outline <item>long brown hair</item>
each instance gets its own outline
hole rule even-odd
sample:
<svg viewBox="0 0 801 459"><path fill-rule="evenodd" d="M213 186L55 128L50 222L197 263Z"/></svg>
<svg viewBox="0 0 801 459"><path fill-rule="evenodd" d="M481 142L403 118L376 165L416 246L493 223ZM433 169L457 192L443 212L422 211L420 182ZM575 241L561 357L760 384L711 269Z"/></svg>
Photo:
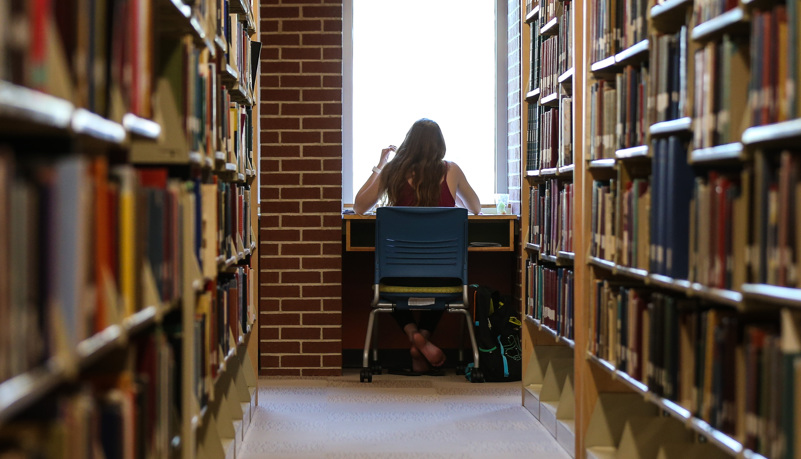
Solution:
<svg viewBox="0 0 801 459"><path fill-rule="evenodd" d="M445 142L439 124L429 119L424 118L415 122L408 132L403 142L397 150L394 159L385 166L381 178L381 189L386 189L389 205L395 205L401 197L401 191L411 177L417 206L438 206L440 198L440 182L446 170L443 160L446 150Z"/></svg>

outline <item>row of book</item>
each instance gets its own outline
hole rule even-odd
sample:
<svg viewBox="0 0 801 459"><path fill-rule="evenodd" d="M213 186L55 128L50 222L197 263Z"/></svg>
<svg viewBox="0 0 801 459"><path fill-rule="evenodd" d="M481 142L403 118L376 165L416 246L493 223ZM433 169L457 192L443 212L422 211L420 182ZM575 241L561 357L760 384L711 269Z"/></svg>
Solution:
<svg viewBox="0 0 801 459"><path fill-rule="evenodd" d="M539 105L537 101L527 103L527 127L526 138L526 170L538 170L541 164L540 129L540 119L545 111L545 107Z"/></svg>
<svg viewBox="0 0 801 459"><path fill-rule="evenodd" d="M738 289L747 280L747 265L745 254L748 243L749 226L748 217L748 206L751 175L747 169L742 171L709 170L705 175L696 176L690 211L690 255L689 280L711 287L731 290Z"/></svg>
<svg viewBox="0 0 801 459"><path fill-rule="evenodd" d="M646 143L650 125L649 110L649 96L651 91L648 68L641 64L624 66L621 71L610 78L597 80L590 86L589 155L590 160L614 158L617 150L640 146Z"/></svg>
<svg viewBox="0 0 801 459"><path fill-rule="evenodd" d="M568 252L573 252L573 238L574 184L555 179L551 179L534 185L529 189L529 195L530 210L529 214L530 222L529 242L538 245L541 253L555 256L559 251Z"/></svg>
<svg viewBox="0 0 801 459"><path fill-rule="evenodd" d="M688 28L684 25L678 32L655 36L655 45L651 47L650 64L652 82L647 106L654 112L639 117L646 125L692 115L695 123L694 148L698 149L739 141L742 132L748 125L763 125L792 119L797 116L801 92L796 89L801 59L797 58L795 50L798 39L795 25L799 20L797 1L786 4L778 4L767 10L753 9L751 44L726 34L701 46L694 54L694 104L687 104ZM710 19L735 6L731 4L724 8L724 2L716 1L696 2L696 14L700 21ZM609 116L608 98L602 98L595 104L593 121L604 127L602 117ZM624 4L624 9L637 9L637 5L630 2L613 2L600 10L606 14L619 9L617 4ZM600 14L593 24L613 37L615 33L606 28L610 19ZM614 87L606 86L597 89L599 94L615 90L620 98L621 84ZM638 42L620 39L619 51ZM594 143L599 142L597 134L609 136L608 128L598 127ZM596 47L607 46L614 38L594 41ZM718 75L750 75L750 78L722 78ZM592 62L608 57L611 53L600 53ZM616 134L636 132L631 129L618 129ZM628 21L632 17L627 14L623 17ZM630 141L622 145L635 146ZM610 156L595 156L596 159Z"/></svg>
<svg viewBox="0 0 801 459"><path fill-rule="evenodd" d="M249 91L253 91L256 67L260 58L259 56L260 46L259 42L251 42L247 24L241 21L237 15L229 15L229 20L226 22L230 25L226 29L226 37L229 48L227 54L229 63L237 72L237 84Z"/></svg>
<svg viewBox="0 0 801 459"><path fill-rule="evenodd" d="M795 402L801 376L801 346L791 337L797 336L800 318L797 312L783 311L782 327L776 319L755 319L751 322L729 309L704 305L697 301L608 280L595 280L592 293L594 307L590 309L590 352L648 387L650 392L676 403L716 429L733 437L743 439L743 446L768 457L793 458L798 446L794 428L801 413L800 406Z"/></svg>
<svg viewBox="0 0 801 459"><path fill-rule="evenodd" d="M651 192L650 179L646 177L626 177L622 181L620 212L620 250L616 262L620 265L646 271L649 267L650 241L651 229L649 225L650 221L651 201Z"/></svg>
<svg viewBox="0 0 801 459"><path fill-rule="evenodd" d="M562 2L558 0L543 0L539 2L540 10L539 14L543 25L555 18L561 18L563 11L564 6Z"/></svg>
<svg viewBox="0 0 801 459"><path fill-rule="evenodd" d="M3 0L0 7L0 79L60 97L100 115L118 121L125 112L149 119L153 117L157 80L165 69L163 53L170 51L162 38L172 35L177 26L165 18L183 15L171 3L153 0L74 0L31 2L16 0ZM242 85L251 83L250 42L240 14L222 16L228 8L228 0L216 0L183 7L191 10L204 35L212 35L214 30L227 33L228 50L222 58L239 67ZM183 18L183 28L190 29L189 19Z"/></svg>
<svg viewBox="0 0 801 459"><path fill-rule="evenodd" d="M801 271L798 243L801 239L796 218L801 212L801 159L796 151L760 151L755 155L754 164L732 169L694 171L687 161L687 142L677 137L653 139L650 175L643 166L636 172L629 165L620 179L595 180L592 190L590 255L622 265L722 289L737 290L745 283L762 283L797 288ZM539 217L539 187L533 187L532 195L532 225ZM531 235L538 234L535 225Z"/></svg>
<svg viewBox="0 0 801 459"><path fill-rule="evenodd" d="M526 265L526 310L528 315L539 321L545 326L554 331L559 335L572 340L574 336L573 326L575 305L573 296L575 275L572 269L545 265L529 258Z"/></svg>
<svg viewBox="0 0 801 459"><path fill-rule="evenodd" d="M797 342L788 343L787 336L794 332L796 337L799 330L790 331L784 325L791 324L798 327L798 318L792 319L786 310L784 315L790 319L783 322L782 327L778 327L774 324L747 324L742 331L745 372L745 424L744 447L768 457L793 458L801 454L801 440L797 434L797 426L801 418L801 395L798 390L801 386L801 358Z"/></svg>
<svg viewBox="0 0 801 459"><path fill-rule="evenodd" d="M220 182L218 190L218 210L217 214L218 222L219 245L217 253L222 255L228 260L242 256L252 245L254 241L253 234L251 230L251 196L250 187L228 182Z"/></svg>
<svg viewBox="0 0 801 459"><path fill-rule="evenodd" d="M558 75L562 75L572 68L573 50L572 17L571 11L572 9L572 2L569 0L562 1L563 10L559 17L559 29L557 37L559 45L559 49L557 67L557 71Z"/></svg>
<svg viewBox="0 0 801 459"><path fill-rule="evenodd" d="M224 182L210 183L170 178L166 168L137 168L130 165L109 166L105 157L73 154L57 157L29 154L24 158L8 149L0 155L0 204L9 218L0 223L0 261L3 265L0 277L0 317L8 317L0 323L0 382L33 368L58 350L75 349L78 343L146 307L173 304L182 296L184 286L197 280L194 275L215 279L219 270L220 256L247 261L242 253L253 244L250 215L250 196L246 186ZM186 262L189 258L199 267L197 274ZM21 347L14 343L30 343Z"/></svg>
<svg viewBox="0 0 801 459"><path fill-rule="evenodd" d="M131 358L118 373L100 372L88 376L76 389L40 403L35 410L0 430L0 454L5 457L76 458L102 457L111 458L156 457L180 457L180 401L179 378L180 334L177 330L165 331L158 328L131 343Z"/></svg>
<svg viewBox="0 0 801 459"><path fill-rule="evenodd" d="M244 75L248 75L246 94L241 92L240 74L228 74L228 66L223 55L212 59L207 50L197 47L190 38L171 44L163 44L160 56L164 59L160 62L163 77L156 82L159 102L157 109L164 120L164 140L155 146L148 140L134 145L134 161L141 157L143 162L170 160L175 151L189 151L199 153L211 163L221 159L227 163L236 165L236 171L243 174L249 169L254 169L252 158L252 107L246 97L253 90L251 72L257 68L248 66L241 69ZM153 149L163 152L166 157L154 156ZM249 50L253 43L246 41ZM224 155L218 159L218 152Z"/></svg>
<svg viewBox="0 0 801 459"><path fill-rule="evenodd" d="M694 53L694 74L693 123L694 121L693 148L698 149L740 141L743 131L750 123L747 107L748 87L748 79L749 69L748 65L749 53L748 43L737 40L725 34L721 40L708 42ZM729 78L730 75L743 75L743 78Z"/></svg>
<svg viewBox="0 0 801 459"><path fill-rule="evenodd" d="M608 180L594 180L592 185L591 206L590 251L590 256L614 262L618 236L618 229L615 224L616 219L617 179Z"/></svg>
<svg viewBox="0 0 801 459"><path fill-rule="evenodd" d="M204 406L208 402L213 385L220 372L224 360L250 330L255 320L257 307L255 295L257 280L253 278L257 273L247 265L236 267L233 272L221 274L217 282L208 282L205 289L198 297L195 312L195 356L197 360L193 377L193 387L195 387L197 400Z"/></svg>
<svg viewBox="0 0 801 459"><path fill-rule="evenodd" d="M648 71L644 65L635 66L629 65L615 75L615 82L617 101L617 106L615 110L617 117L615 129L615 149L623 149L643 145L646 141L649 125L647 115L647 95L649 90Z"/></svg>
<svg viewBox="0 0 801 459"><path fill-rule="evenodd" d="M692 196L694 173L687 161L686 144L678 136L654 139L651 148L653 154L650 175L640 172L623 180L617 179L594 180L592 189L591 202L591 236L590 255L622 265L647 270L653 274L661 274L677 279L687 279L689 269L690 223L690 203Z"/></svg>
<svg viewBox="0 0 801 459"><path fill-rule="evenodd" d="M615 56L615 54L647 37L647 17L648 9L645 1L641 0L634 2L626 2L619 0L593 0L592 9L595 13L590 20L589 29L589 42L591 46L588 57L591 64Z"/></svg>
<svg viewBox="0 0 801 459"><path fill-rule="evenodd" d="M540 15L529 23L530 29L530 60L529 91L539 88L540 94L546 96L558 92L558 78L569 70L572 66L572 39L570 18L571 2L567 1L555 1L560 7L557 16L559 24L557 35L541 34L541 30L552 18L545 17L540 10Z"/></svg>
<svg viewBox="0 0 801 459"><path fill-rule="evenodd" d="M548 107L540 106L536 102L528 104L527 134L526 141L527 170L536 170L567 166L573 164L573 127L572 118L573 108L571 96L561 96L558 100L558 107Z"/></svg>
<svg viewBox="0 0 801 459"><path fill-rule="evenodd" d="M650 10L654 3L652 0L643 0L627 1L617 0L618 5L616 5L615 14L622 14L622 17L616 21L619 25L620 34L618 46L619 50L623 50L649 38L648 33L648 22Z"/></svg>
<svg viewBox="0 0 801 459"><path fill-rule="evenodd" d="M151 0L98 0L91 2L81 0L47 1L35 3L17 0L7 0L0 3L0 79L62 97L104 116L108 116L117 96L125 111L144 117L150 117L151 74L153 69L153 13Z"/></svg>
<svg viewBox="0 0 801 459"><path fill-rule="evenodd" d="M801 287L801 265L801 257L799 253L801 238L799 219L801 212L801 182L800 175L801 159L799 150L766 150L758 153L754 160L754 186L752 206L747 214L753 216L752 243L752 252L750 262L750 282L765 283L797 288ZM743 219L730 219L733 224L742 223Z"/></svg>
<svg viewBox="0 0 801 459"><path fill-rule="evenodd" d="M651 148L653 152L652 167L650 223L651 234L649 240L650 246L649 269L651 273L666 275L675 279L687 279L689 267L689 211L692 195L694 172L687 159L687 142L676 136L652 140Z"/></svg>
<svg viewBox="0 0 801 459"><path fill-rule="evenodd" d="M559 89L558 78L560 74L559 69L560 43L557 36L548 36L541 40L540 63L540 78L539 85L541 98L558 93Z"/></svg>
<svg viewBox="0 0 801 459"><path fill-rule="evenodd" d="M574 164L573 145L573 137L574 133L573 128L573 100L572 96L561 96L559 102L559 122L558 135L557 158L556 167L565 167Z"/></svg>
<svg viewBox="0 0 801 459"><path fill-rule="evenodd" d="M751 76L749 88L749 107L752 113L753 125L761 125L789 120L798 117L801 104L801 89L797 83L801 70L801 60L798 56L799 36L799 24L801 13L799 3L791 0L785 3L778 3L765 10L754 9L751 13L751 35L750 58Z"/></svg>
<svg viewBox="0 0 801 459"><path fill-rule="evenodd" d="M688 73L688 29L685 24L676 32L656 36L651 51L649 58L650 79L648 95L648 105L651 109L646 124L650 124L677 119L691 115L688 111L689 104L687 99Z"/></svg>
<svg viewBox="0 0 801 459"><path fill-rule="evenodd" d="M535 18L532 22L529 23L529 32L530 42L529 57L530 67L528 87L528 91L532 91L539 88L539 86L541 79L541 60L542 42L544 38L540 33L539 27L540 23L539 18Z"/></svg>
<svg viewBox="0 0 801 459"><path fill-rule="evenodd" d="M538 138L532 139L538 142L539 162L535 157L535 164L538 169L557 167L562 151L559 141L562 136L561 128L565 123L569 124L572 120L565 120L560 117L560 112L556 107L540 111L540 116L538 126Z"/></svg>
<svg viewBox="0 0 801 459"><path fill-rule="evenodd" d="M693 7L694 24L700 24L720 16L725 12L735 9L739 6L739 2L736 0L696 0Z"/></svg>
<svg viewBox="0 0 801 459"><path fill-rule="evenodd" d="M613 158L618 144L616 140L618 97L616 88L613 82L601 79L592 83L590 87L590 108L588 150L588 159L593 160Z"/></svg>

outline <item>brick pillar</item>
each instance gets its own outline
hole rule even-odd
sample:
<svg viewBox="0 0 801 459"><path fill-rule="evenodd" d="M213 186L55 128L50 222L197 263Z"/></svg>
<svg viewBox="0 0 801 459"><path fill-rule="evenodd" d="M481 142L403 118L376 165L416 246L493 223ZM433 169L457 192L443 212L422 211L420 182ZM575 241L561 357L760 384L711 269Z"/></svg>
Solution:
<svg viewBox="0 0 801 459"><path fill-rule="evenodd" d="M342 107L342 0L261 0L261 37L263 45L261 67L261 189L259 323L260 375L316 376L341 374L341 271Z"/></svg>

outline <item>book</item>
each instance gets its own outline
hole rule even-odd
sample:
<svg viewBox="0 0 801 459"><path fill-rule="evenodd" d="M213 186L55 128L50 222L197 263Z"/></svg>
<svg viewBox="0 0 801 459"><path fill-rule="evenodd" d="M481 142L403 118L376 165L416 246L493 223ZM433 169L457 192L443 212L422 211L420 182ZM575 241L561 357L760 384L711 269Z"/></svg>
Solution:
<svg viewBox="0 0 801 459"><path fill-rule="evenodd" d="M139 298L139 281L141 270L138 263L140 259L137 255L139 250L139 243L136 236L137 232L136 222L142 219L137 219L139 207L137 203L138 197L138 180L134 169L126 166L118 166L112 169L112 174L117 182L119 199L118 212L119 217L117 226L119 231L118 238L118 263L120 298L124 316L129 316L140 309Z"/></svg>

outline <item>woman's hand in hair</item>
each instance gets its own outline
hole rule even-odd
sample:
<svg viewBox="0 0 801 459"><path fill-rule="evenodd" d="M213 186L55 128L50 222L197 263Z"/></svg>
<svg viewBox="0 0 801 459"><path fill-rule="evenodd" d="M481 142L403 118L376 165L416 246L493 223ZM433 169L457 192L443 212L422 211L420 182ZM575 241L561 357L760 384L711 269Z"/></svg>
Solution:
<svg viewBox="0 0 801 459"><path fill-rule="evenodd" d="M380 177L381 171L388 162L390 153L396 151L395 145L390 145L389 147L382 149L379 164L373 168L373 173L370 175L365 183L355 195L353 209L356 214L363 214L372 208L380 198L383 191L380 186Z"/></svg>
<svg viewBox="0 0 801 459"><path fill-rule="evenodd" d="M389 161L389 156L391 152L395 152L397 149L395 145L390 145L390 146L381 150L381 154L378 166L377 167L381 170Z"/></svg>

